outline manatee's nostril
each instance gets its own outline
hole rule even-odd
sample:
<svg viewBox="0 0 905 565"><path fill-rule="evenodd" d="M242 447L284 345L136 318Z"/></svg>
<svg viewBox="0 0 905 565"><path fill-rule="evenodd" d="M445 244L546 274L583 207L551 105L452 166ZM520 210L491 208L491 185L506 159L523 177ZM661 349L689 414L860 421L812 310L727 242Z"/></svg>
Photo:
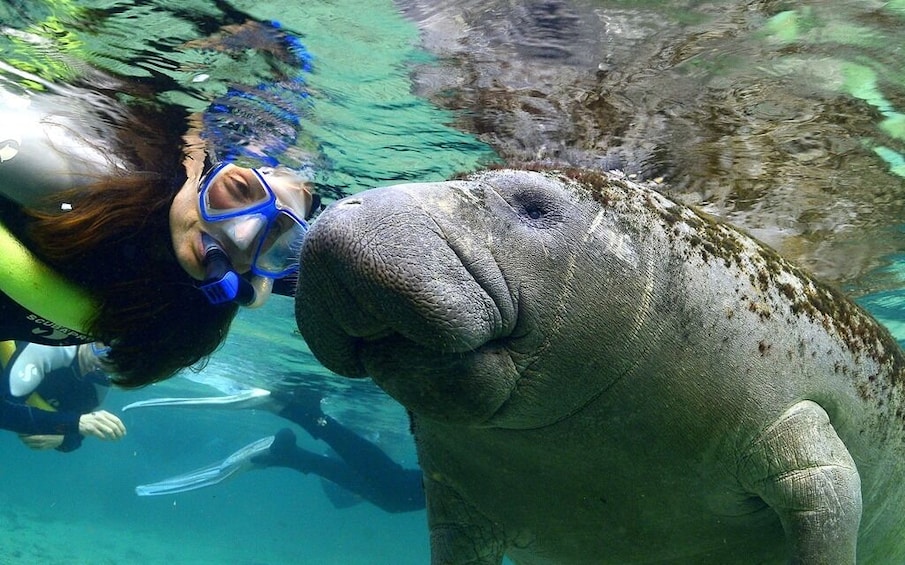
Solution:
<svg viewBox="0 0 905 565"><path fill-rule="evenodd" d="M352 206L361 205L363 202L361 198L351 198L351 197L342 200L336 203L337 207L347 207Z"/></svg>

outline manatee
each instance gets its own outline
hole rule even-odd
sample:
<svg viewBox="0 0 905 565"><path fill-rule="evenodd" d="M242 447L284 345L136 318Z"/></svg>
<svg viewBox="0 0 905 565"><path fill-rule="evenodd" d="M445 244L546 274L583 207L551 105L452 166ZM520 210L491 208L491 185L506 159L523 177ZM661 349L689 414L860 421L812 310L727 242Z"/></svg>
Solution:
<svg viewBox="0 0 905 565"><path fill-rule="evenodd" d="M516 563L805 563L905 563L905 414L903 400L903 354L893 337L861 307L740 231L617 175L578 170L486 170L447 182L407 184L371 189L335 202L316 221L301 250L295 313L300 331L320 363L342 376L371 378L410 412L425 488L433 564L499 564L505 554Z"/></svg>

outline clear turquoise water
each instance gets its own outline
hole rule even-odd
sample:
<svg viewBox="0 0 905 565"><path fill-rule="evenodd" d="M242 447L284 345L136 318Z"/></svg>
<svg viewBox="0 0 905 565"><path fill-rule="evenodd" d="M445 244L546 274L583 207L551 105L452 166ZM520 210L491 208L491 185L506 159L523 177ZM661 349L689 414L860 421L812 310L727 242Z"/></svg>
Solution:
<svg viewBox="0 0 905 565"><path fill-rule="evenodd" d="M287 422L267 412L175 409L118 410L126 404L142 399L168 396L218 394L212 389L178 379L138 392L112 391L104 407L121 415L129 434L116 444L86 440L82 448L70 454L28 451L12 433L0 434L0 526L3 530L0 563L129 564L133 563L264 564L286 563L381 564L425 563L429 554L424 512L390 515L366 503L337 511L329 502L318 478L280 468L249 472L215 487L176 495L145 498L136 497L133 487L192 470L220 460L241 447L286 426ZM326 392L324 410L373 440L405 467L417 466L405 414L367 381L348 381L330 376L312 361L303 343L293 332L292 302L289 298L275 297L264 311L241 317L223 350L215 356L205 371L261 384L293 375ZM300 446L319 453L325 449L296 427Z"/></svg>
<svg viewBox="0 0 905 565"><path fill-rule="evenodd" d="M419 30L390 0L337 0L300 3L258 2L80 0L0 3L0 23L52 38L70 58L54 58L0 38L6 61L62 81L80 73L79 60L130 77L166 76L174 82L160 97L200 111L228 78L253 84L267 73L267 63L250 55L241 61L182 45L202 36L200 23L230 19L228 6L259 19L275 19L301 37L314 58L314 71L307 79L314 102L304 119L305 143L323 156L317 182L347 194L380 184L410 180L438 180L498 159L488 142L508 152L539 154L564 140L540 99L558 96L577 99L605 86L638 95L643 84L652 94L622 100L635 116L656 116L655 102L671 97L667 87L649 77L667 76L688 105L675 113L687 123L708 119L693 92L730 93L721 102L745 104L750 84L775 76L790 93L821 92L815 99L860 103L856 112L839 114L836 125L808 119L806 131L782 129L799 118L785 106L758 103L753 114L740 113L752 128L732 142L750 148L750 158L721 171L723 147L703 146L709 166L693 167L696 154L649 152L668 170L700 175L700 183L727 183L748 214L762 193L748 185L743 169L756 160L778 159L758 145L768 122L789 139L823 135L834 140L848 131L877 161L868 166L855 159L851 170L864 177L865 186L845 184L847 193L869 192L867 184L885 183L874 206L902 187L898 157L905 148L899 113L905 109L901 52L903 2L812 2L777 6L767 15L721 9L731 2L573 2L584 16L607 12L615 43L583 35L562 40L585 49L564 61L545 61L565 75L547 75L542 60L515 49L505 66L491 67L498 46L506 45L489 17L469 28L474 57L489 65L482 70L448 57L437 59L418 48ZM330 505L317 478L279 469L248 473L215 488L160 498L138 498L133 486L203 466L286 424L265 411L149 410L124 413L129 435L116 445L87 440L81 450L68 455L28 452L12 434L0 434L1 563L261 563L414 564L428 561L427 533L423 511L391 516L365 503L339 512ZM404 413L368 382L337 379L318 366L295 331L291 300L277 296L261 311L243 312L224 347L204 370L264 387L292 381L324 392L327 411L375 440L408 468L417 465ZM904 341L905 297L895 288L872 293L873 283L849 288ZM597 56L625 74L621 80L568 84L582 92L542 91L531 72L567 79L569 69L598 64ZM140 392L111 392L108 410L151 397L212 393L198 384L176 380ZM489 108L511 99L541 134L531 135L470 105L469 96L481 91ZM667 65L658 57L636 57L641 45L682 36L683 29L691 39L674 55L682 64ZM440 21L430 2L399 2L408 14L424 24ZM622 132L625 145L639 150L641 133L655 139L650 121L638 120ZM461 0L469 22L479 22L486 3ZM572 157L581 164L594 149L587 131ZM834 194L806 195L808 207L835 206ZM737 132L739 115L711 116L715 125ZM893 280L903 280L901 262L885 254ZM895 217L884 217L884 232L902 238ZM684 148L697 142L681 120L686 138L666 140ZM495 10L518 12L523 3L490 3ZM323 448L297 429L300 444L315 451ZM810 165L819 171L828 165L823 154ZM476 84L454 82L467 70ZM559 120L588 118L563 112ZM880 271L866 281L890 279ZM766 214L783 213L783 207L766 208ZM610 49L605 57L588 49ZM808 164L809 152L794 157Z"/></svg>

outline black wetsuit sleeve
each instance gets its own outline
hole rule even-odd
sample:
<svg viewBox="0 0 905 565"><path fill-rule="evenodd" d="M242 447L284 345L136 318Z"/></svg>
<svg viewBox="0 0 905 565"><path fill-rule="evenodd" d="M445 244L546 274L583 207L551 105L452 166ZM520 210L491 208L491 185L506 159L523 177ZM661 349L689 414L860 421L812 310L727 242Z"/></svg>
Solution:
<svg viewBox="0 0 905 565"><path fill-rule="evenodd" d="M54 412L42 410L33 407L16 401L8 397L3 397L0 401L0 428L18 433L32 435L42 435L46 434L63 435L73 433L78 434L79 414L68 412Z"/></svg>
<svg viewBox="0 0 905 565"><path fill-rule="evenodd" d="M64 436L64 439L62 444L56 448L57 451L64 452L70 452L76 450L82 445L83 437L80 433L69 433Z"/></svg>

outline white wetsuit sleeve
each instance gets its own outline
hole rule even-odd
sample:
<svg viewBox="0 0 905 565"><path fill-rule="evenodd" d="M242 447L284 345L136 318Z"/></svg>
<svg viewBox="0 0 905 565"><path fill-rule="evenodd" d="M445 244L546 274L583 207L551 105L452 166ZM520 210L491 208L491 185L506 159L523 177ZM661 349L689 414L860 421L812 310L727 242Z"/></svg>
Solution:
<svg viewBox="0 0 905 565"><path fill-rule="evenodd" d="M40 385L46 375L57 369L70 366L76 358L77 346L49 346L37 344L27 344L15 358L9 370L9 383L11 395L20 398L29 395Z"/></svg>

